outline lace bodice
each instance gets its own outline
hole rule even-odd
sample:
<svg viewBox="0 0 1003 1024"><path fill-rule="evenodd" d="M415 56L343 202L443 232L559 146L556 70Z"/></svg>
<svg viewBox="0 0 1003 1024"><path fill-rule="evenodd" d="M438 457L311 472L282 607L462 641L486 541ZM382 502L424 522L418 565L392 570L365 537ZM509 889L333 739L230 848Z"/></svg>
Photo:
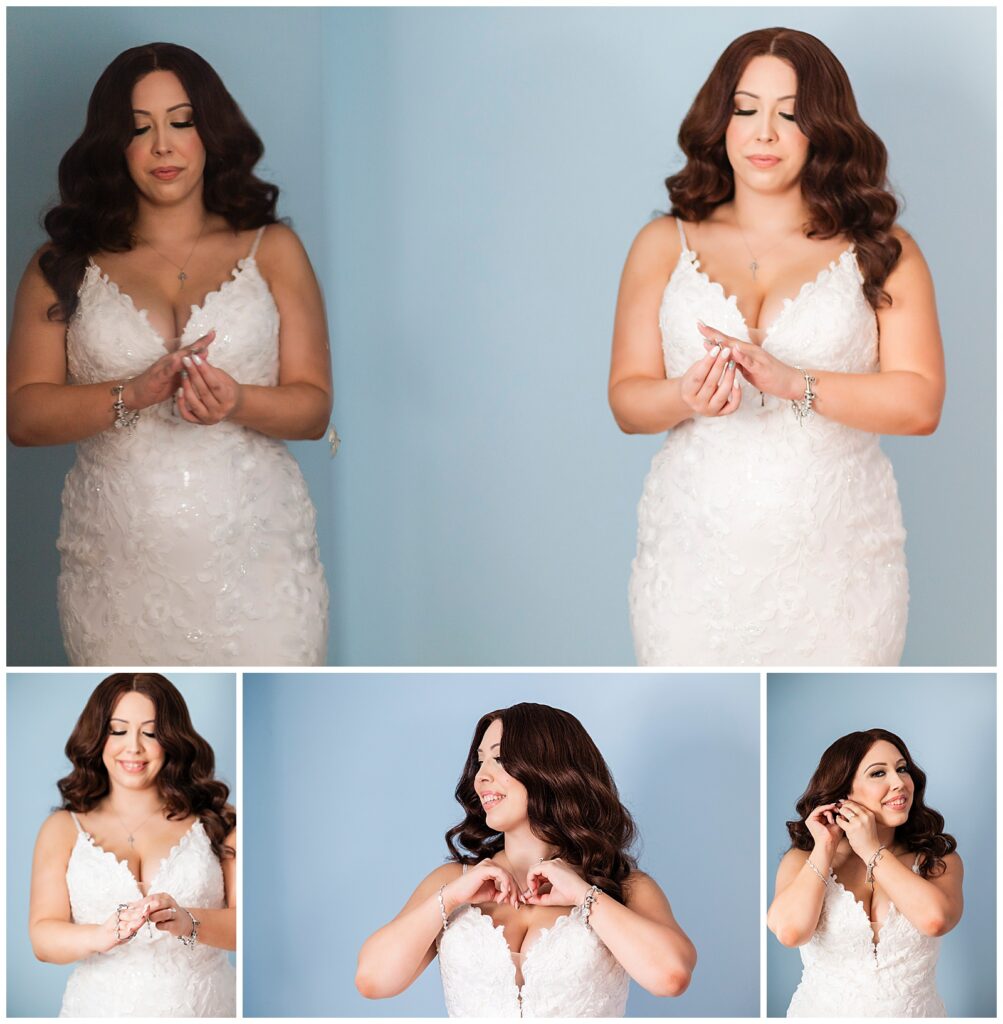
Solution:
<svg viewBox="0 0 1003 1024"><path fill-rule="evenodd" d="M68 979L60 1016L235 1016L235 973L223 950L200 944L190 951L175 936L144 925L131 941L82 960ZM143 894L127 864L95 844L73 816L79 831L67 865L66 878L74 924L100 924L114 914L118 904L140 900ZM165 892L186 908L219 909L226 905L222 870L201 822L196 822L163 860L150 882L150 892Z"/></svg>
<svg viewBox="0 0 1003 1024"><path fill-rule="evenodd" d="M629 594L636 652L640 664L837 665L897 664L904 644L908 596L901 514L890 464L879 448L877 436L816 415L800 424L787 401L761 394L745 382L740 409L724 417L695 416L671 430L652 463L638 511L638 544ZM762 347L788 364L840 372L871 373L879 369L877 321L865 295L852 246L789 299L767 333ZM707 353L695 323L698 319L742 341L750 337L736 300L705 275L682 233L683 249L662 296L659 318L666 375L677 378Z"/></svg>
<svg viewBox="0 0 1003 1024"><path fill-rule="evenodd" d="M77 460L65 481L59 548L63 560L58 592L64 641L73 664L321 665L326 657L327 592L317 550L315 513L299 468L283 442L227 420L209 427L190 423L175 415L173 400L143 410L134 429L109 429L77 443ZM241 383L268 386L278 382L279 312L255 259L260 232L249 255L238 263L229 280L192 309L179 343L185 345L216 329L208 360ZM165 344L141 309L91 262L79 291L79 306L67 329L68 375L74 385L121 379L141 373L165 352Z"/></svg>
<svg viewBox="0 0 1003 1024"><path fill-rule="evenodd" d="M875 941L871 923L862 904L831 875L816 929L811 939L800 950L804 967L802 979L788 1009L788 1017L916 1017L947 1016L936 988L935 973L941 939L922 935L892 903Z"/></svg>
<svg viewBox="0 0 1003 1024"><path fill-rule="evenodd" d="M542 931L529 950L521 956L522 987L518 987L513 955L505 940L503 930L477 908L468 904L458 908L449 918L449 926L437 939L439 961L447 1012L452 1017L622 1017L625 1013L629 982L627 974L599 938L581 922L578 908L559 918L553 926Z"/></svg>

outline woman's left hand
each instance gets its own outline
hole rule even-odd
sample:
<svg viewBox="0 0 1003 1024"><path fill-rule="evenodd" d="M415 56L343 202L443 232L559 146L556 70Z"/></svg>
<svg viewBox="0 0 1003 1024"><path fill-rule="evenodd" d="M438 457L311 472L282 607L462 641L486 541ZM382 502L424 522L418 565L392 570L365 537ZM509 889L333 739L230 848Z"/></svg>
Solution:
<svg viewBox="0 0 1003 1024"><path fill-rule="evenodd" d="M168 894L164 893L157 893L148 895L143 902L146 908L146 917L161 931L165 931L178 938L190 936L192 929L192 920L187 911Z"/></svg>
<svg viewBox="0 0 1003 1024"><path fill-rule="evenodd" d="M739 340L698 322L698 328L704 339L705 348L709 350L716 345L731 347L731 356L742 376L750 385L763 393L789 400L798 400L804 397L805 385L804 375L799 370L780 361L758 345Z"/></svg>
<svg viewBox="0 0 1003 1024"><path fill-rule="evenodd" d="M580 906L591 887L575 870L559 858L542 861L527 872L527 894L522 901L528 904L546 906Z"/></svg>
<svg viewBox="0 0 1003 1024"><path fill-rule="evenodd" d="M232 417L239 408L242 395L241 385L224 371L211 365L205 356L194 355L183 360L182 383L176 395L176 405L181 416L189 422L205 425L213 425Z"/></svg>
<svg viewBox="0 0 1003 1024"><path fill-rule="evenodd" d="M873 855L880 845L877 834L876 819L872 811L855 801L844 799L840 803L836 813L836 822L843 830L853 852L867 862Z"/></svg>

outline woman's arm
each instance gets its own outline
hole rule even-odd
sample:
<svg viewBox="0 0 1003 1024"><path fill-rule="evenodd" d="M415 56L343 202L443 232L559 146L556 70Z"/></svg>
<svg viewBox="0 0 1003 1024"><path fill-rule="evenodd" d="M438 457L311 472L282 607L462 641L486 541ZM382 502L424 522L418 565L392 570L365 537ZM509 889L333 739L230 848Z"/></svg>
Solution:
<svg viewBox="0 0 1003 1024"><path fill-rule="evenodd" d="M86 925L73 923L66 881L67 866L76 837L76 829L68 813L61 811L53 814L42 824L35 846L31 882L29 914L29 934L35 956L45 963L68 964L109 948L109 933L106 925Z"/></svg>
<svg viewBox="0 0 1003 1024"><path fill-rule="evenodd" d="M957 852L944 857L945 871L940 875L926 880L897 858L885 853L873 868L873 877L886 892L897 909L923 934L929 936L942 936L956 926L963 913L963 864Z"/></svg>
<svg viewBox="0 0 1003 1024"><path fill-rule="evenodd" d="M933 433L939 422L945 391L944 360L931 276L919 248L908 234L898 229L897 235L902 243L902 255L884 285L894 304L877 310L880 368L878 373L850 374L804 367L815 378L813 410L820 415L857 429L880 434L921 435ZM765 393L792 400L800 400L806 391L803 373L781 362L758 346L739 341L712 329L702 332L709 343L731 345L740 370L752 385Z"/></svg>
<svg viewBox="0 0 1003 1024"><path fill-rule="evenodd" d="M621 279L615 321L608 398L617 423L625 433L660 433L696 415L724 415L734 411L740 403L741 391L734 387L734 368L728 368L729 353L719 351L694 364L683 377L666 379L658 317L662 294L682 250L674 218L662 217L646 225L637 236L628 255Z"/></svg>
<svg viewBox="0 0 1003 1024"><path fill-rule="evenodd" d="M48 320L47 311L57 298L42 273L38 261L39 252L31 261L21 281L15 301L8 355L7 400L7 428L10 441L17 446L36 446L72 443L95 435L113 427L115 421L113 385L124 384L122 398L128 410L140 410L170 398L185 357L195 351L204 353L212 339L202 338L181 350L164 356L133 380L126 382L121 379L86 385L67 385L66 340L66 323Z"/></svg>
<svg viewBox="0 0 1003 1024"><path fill-rule="evenodd" d="M316 439L324 436L328 426L333 396L325 314L320 289L305 250L293 230L276 223L266 230L257 259L278 307L280 318L279 355L279 378L277 386L241 385L210 363L184 364L189 376L182 382L179 409L184 418L210 426L226 418L264 434L285 439Z"/></svg>
<svg viewBox="0 0 1003 1024"><path fill-rule="evenodd" d="M788 850L782 859L777 872L774 897L767 914L767 927L783 945L790 947L803 945L810 940L817 926L823 903L831 867L831 853L817 847L811 853L797 849ZM813 865L819 874L812 870Z"/></svg>
<svg viewBox="0 0 1003 1024"><path fill-rule="evenodd" d="M131 904L129 912L123 912L123 920L140 928L147 915L159 930L166 931L177 939L190 937L192 929L191 915L199 921L197 943L232 951L236 949L236 871L237 829L226 836L225 844L234 850L234 856L223 859L221 865L224 881L225 907L220 909L212 908L184 907L166 893L152 894L145 899Z"/></svg>
<svg viewBox="0 0 1003 1024"><path fill-rule="evenodd" d="M634 871L628 879L625 890L626 905L601 895L595 901L589 914L589 924L620 964L634 980L653 995L665 997L679 996L687 990L697 958L696 950L673 916L669 902L656 882L644 873Z"/></svg>
<svg viewBox="0 0 1003 1024"><path fill-rule="evenodd" d="M424 970L436 955L435 941L443 926L438 898L439 888L462 876L460 864L446 864L436 869L421 882L397 916L367 939L360 950L355 981L358 991L367 998L388 998L403 992ZM444 893L445 909L448 916L459 904Z"/></svg>

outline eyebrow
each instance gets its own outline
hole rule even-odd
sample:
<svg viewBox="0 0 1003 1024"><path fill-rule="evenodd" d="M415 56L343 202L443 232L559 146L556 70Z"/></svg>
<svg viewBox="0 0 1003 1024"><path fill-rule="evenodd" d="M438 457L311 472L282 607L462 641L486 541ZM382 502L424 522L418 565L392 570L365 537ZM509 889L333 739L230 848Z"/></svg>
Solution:
<svg viewBox="0 0 1003 1024"><path fill-rule="evenodd" d="M494 749L500 747L500 741L499 743L493 743L489 749ZM483 752L481 747L477 747L477 752L479 753Z"/></svg>
<svg viewBox="0 0 1003 1024"><path fill-rule="evenodd" d="M112 717L110 721L122 722L129 725L129 720L120 718ZM145 720L139 724L145 725L146 724L154 723L156 719L152 719L148 720Z"/></svg>
<svg viewBox="0 0 1003 1024"><path fill-rule="evenodd" d="M889 763L885 762L875 762L863 770L867 771L871 769L870 768L878 766L887 767ZM908 763L905 758L900 758L896 764L906 764Z"/></svg>
<svg viewBox="0 0 1003 1024"><path fill-rule="evenodd" d="M762 97L747 91L737 89L734 95L743 95L748 96L754 99L759 99ZM787 100L796 99L796 95L789 95L787 96L783 96L778 98L777 102Z"/></svg>
<svg viewBox="0 0 1003 1024"><path fill-rule="evenodd" d="M167 108L168 113L186 107L194 109L192 103L184 102ZM152 116L150 111L134 108L132 112L135 114L143 114L148 116Z"/></svg>

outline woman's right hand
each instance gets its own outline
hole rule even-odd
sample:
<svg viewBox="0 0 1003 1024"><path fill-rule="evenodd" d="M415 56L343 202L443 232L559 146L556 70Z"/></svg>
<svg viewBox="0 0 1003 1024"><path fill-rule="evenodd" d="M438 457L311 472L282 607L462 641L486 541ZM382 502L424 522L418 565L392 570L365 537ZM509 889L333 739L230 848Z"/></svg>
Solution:
<svg viewBox="0 0 1003 1024"><path fill-rule="evenodd" d="M815 807L805 819L805 824L815 844L815 848L829 855L834 853L843 835L843 831L835 821L835 812L838 806L838 802L833 802Z"/></svg>
<svg viewBox="0 0 1003 1024"><path fill-rule="evenodd" d="M136 377L125 383L122 398L127 410L131 411L143 409L160 403L172 398L178 387L184 358L204 353L215 338L215 331L211 331L191 344L164 355Z"/></svg>
<svg viewBox="0 0 1003 1024"><path fill-rule="evenodd" d="M714 346L706 356L692 365L680 379L680 390L682 401L697 415L713 417L727 415L737 410L741 403L741 384L729 347Z"/></svg>
<svg viewBox="0 0 1003 1024"><path fill-rule="evenodd" d="M135 934L144 921L142 915L133 921L130 912L141 906L143 901L136 901L129 904L127 909L113 912L104 922L96 926L96 932L94 952L106 952L117 946L129 941Z"/></svg>
<svg viewBox="0 0 1003 1024"><path fill-rule="evenodd" d="M507 902L516 907L520 905L518 885L511 874L490 860L486 860L462 874L444 887L442 894L447 913L464 904L478 905L491 902L502 903Z"/></svg>

